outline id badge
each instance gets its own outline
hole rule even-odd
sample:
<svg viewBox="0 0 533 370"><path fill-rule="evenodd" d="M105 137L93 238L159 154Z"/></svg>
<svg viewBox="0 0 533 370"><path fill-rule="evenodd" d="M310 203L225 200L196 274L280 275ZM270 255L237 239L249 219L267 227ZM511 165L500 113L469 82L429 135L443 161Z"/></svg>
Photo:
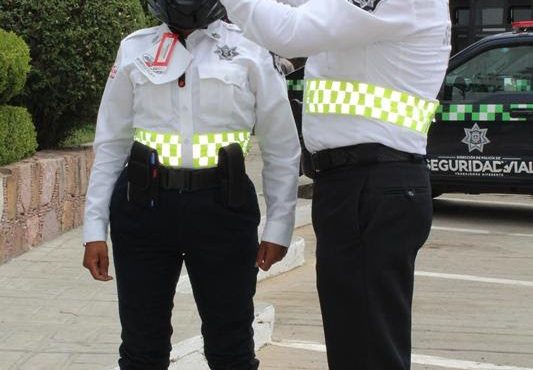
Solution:
<svg viewBox="0 0 533 370"><path fill-rule="evenodd" d="M150 49L135 59L135 65L151 82L157 85L166 83L177 79L185 72L192 60L192 56L188 50L179 42L179 35L169 32L164 33L159 41L152 45Z"/></svg>

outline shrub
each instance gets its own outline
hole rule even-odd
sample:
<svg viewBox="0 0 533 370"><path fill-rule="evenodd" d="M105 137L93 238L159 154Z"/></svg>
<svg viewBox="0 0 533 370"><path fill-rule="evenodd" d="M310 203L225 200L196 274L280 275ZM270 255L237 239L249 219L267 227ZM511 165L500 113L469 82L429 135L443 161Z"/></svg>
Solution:
<svg viewBox="0 0 533 370"><path fill-rule="evenodd" d="M33 154L37 146L35 129L31 117L27 109L21 107L5 106L0 106L0 165L4 165L24 158Z"/></svg>
<svg viewBox="0 0 533 370"><path fill-rule="evenodd" d="M20 94L24 86L30 66L29 65L30 60L29 49L24 40L16 35L12 32L8 32L0 29L0 104L8 102L13 96Z"/></svg>
<svg viewBox="0 0 533 370"><path fill-rule="evenodd" d="M121 39L130 32L145 26L145 19L139 0L44 0L40 1L28 0L0 0L0 23L3 28L15 31L23 37L30 46L32 62L32 66L24 92L17 102L28 107L33 116L37 131L39 145L43 148L54 147L72 130L90 121L94 121L105 82Z"/></svg>

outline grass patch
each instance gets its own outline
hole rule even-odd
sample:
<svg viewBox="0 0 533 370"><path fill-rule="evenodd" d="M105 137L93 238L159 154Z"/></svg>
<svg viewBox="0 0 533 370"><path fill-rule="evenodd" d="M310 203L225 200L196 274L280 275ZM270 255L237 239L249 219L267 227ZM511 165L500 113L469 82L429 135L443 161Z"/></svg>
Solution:
<svg viewBox="0 0 533 370"><path fill-rule="evenodd" d="M93 142L95 137L95 130L96 128L94 124L86 124L81 127L74 130L59 144L59 148L67 148L76 147Z"/></svg>

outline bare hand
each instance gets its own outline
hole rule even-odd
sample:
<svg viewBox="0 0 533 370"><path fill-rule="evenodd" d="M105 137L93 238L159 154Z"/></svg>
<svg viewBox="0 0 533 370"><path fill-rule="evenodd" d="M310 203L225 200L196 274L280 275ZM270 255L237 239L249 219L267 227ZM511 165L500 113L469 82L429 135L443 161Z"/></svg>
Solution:
<svg viewBox="0 0 533 370"><path fill-rule="evenodd" d="M287 252L287 248L283 246L270 242L262 241L259 247L257 258L256 262L258 267L265 271L268 271L272 265L282 260L285 256Z"/></svg>
<svg viewBox="0 0 533 370"><path fill-rule="evenodd" d="M109 281L113 279L112 276L108 275L109 262L108 251L108 247L106 241L94 241L86 244L85 248L85 252L83 262L83 266L88 269L95 280L104 281Z"/></svg>

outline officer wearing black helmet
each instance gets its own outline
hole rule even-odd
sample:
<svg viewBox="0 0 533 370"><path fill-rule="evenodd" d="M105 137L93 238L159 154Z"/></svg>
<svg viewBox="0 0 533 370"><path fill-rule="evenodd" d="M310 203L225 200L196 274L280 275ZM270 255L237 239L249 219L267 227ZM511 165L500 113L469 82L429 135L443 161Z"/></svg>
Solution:
<svg viewBox="0 0 533 370"><path fill-rule="evenodd" d="M205 354L211 370L255 370L259 365L255 358L252 326L257 267L267 270L284 256L290 243L293 226L300 149L283 78L272 54L243 38L238 27L219 20L226 15L224 9L217 0L151 0L148 5L164 25L134 32L122 41L115 64L110 73L99 112L95 142L95 159L88 188L84 227L85 265L96 280L108 281L107 227L110 223L122 330L119 365L122 370L159 370L168 368L172 334L171 315L175 290L182 264L186 265L201 319ZM263 187L267 208L265 227L259 244L257 231L260 215L254 186L245 174L244 158L249 148L252 129L257 137L264 162Z"/></svg>

